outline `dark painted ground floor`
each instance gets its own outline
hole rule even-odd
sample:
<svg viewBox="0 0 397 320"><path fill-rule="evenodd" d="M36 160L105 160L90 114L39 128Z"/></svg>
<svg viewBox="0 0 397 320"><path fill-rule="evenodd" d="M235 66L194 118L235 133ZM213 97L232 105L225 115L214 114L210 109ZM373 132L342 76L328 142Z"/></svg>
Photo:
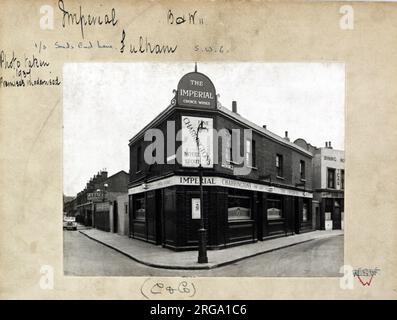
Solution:
<svg viewBox="0 0 397 320"><path fill-rule="evenodd" d="M273 238L307 232L314 230L311 194L307 192L278 188L277 193L274 187L271 192L261 192L228 187L212 186L203 187L203 206L205 225L207 232L208 249L220 249ZM187 250L196 249L198 244L198 231L200 227L199 210L197 215L194 209L200 201L200 194L198 186L174 186L170 187L136 193L129 195L130 225L130 237L139 239L176 250ZM247 188L252 187L252 184L247 183ZM224 179L223 183L230 180Z"/></svg>

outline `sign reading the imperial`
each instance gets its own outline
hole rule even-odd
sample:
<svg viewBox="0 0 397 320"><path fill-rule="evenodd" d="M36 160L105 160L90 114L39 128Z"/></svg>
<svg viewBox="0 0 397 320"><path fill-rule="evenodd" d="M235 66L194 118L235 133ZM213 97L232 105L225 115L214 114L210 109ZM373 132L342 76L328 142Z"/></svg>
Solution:
<svg viewBox="0 0 397 320"><path fill-rule="evenodd" d="M182 165L186 167L198 167L200 163L203 168L213 168L213 119L209 118L186 116L181 116L182 124ZM200 130L197 136L197 131L200 125ZM198 135L198 146L196 138Z"/></svg>
<svg viewBox="0 0 397 320"><path fill-rule="evenodd" d="M216 94L214 86L208 77L203 74L197 72L193 72L187 74L182 77L178 84L177 94L178 96L178 105L183 106L205 107L212 108L216 108Z"/></svg>

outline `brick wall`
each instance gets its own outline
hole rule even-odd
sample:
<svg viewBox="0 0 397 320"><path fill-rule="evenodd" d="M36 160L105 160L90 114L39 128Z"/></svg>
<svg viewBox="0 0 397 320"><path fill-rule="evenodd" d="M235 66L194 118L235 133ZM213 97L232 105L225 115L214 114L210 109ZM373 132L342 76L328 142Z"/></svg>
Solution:
<svg viewBox="0 0 397 320"><path fill-rule="evenodd" d="M256 168L253 168L249 174L243 178L256 179L270 174L272 182L282 185L295 187L296 183L300 183L299 161L305 161L306 167L306 189L312 189L312 157L277 141L272 138L253 131L253 139L256 145ZM155 164L150 167L142 161L142 167L139 173L137 170L136 157L138 147L141 146L141 153L143 158L145 148L152 142L144 142L143 136L130 145L130 182L141 180L148 176L152 177L162 175L179 170L196 173L196 168L185 168L177 163L172 165L168 164ZM167 120L175 121L176 129L176 133L181 127L181 115L193 116L212 117L214 120L214 128L218 130L225 128L228 129L248 129L239 122L224 115L215 110L210 111L206 110L185 110L180 108L169 114L170 115L155 127L166 135L167 131ZM214 139L214 143L218 143L218 164L214 165L214 171L229 175L234 175L233 170L226 168L221 165L223 157L221 144L221 139L218 142ZM283 178L278 178L276 172L276 154L281 154L283 157ZM244 156L244 136L242 132L240 135L240 155ZM165 159L167 156L166 139L165 137L164 147ZM181 143L177 141L175 147L177 151Z"/></svg>

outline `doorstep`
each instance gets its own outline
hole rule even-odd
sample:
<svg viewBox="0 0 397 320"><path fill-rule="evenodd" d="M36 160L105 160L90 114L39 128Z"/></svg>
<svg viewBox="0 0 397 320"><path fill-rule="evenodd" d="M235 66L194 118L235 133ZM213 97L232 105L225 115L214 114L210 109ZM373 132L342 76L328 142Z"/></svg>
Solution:
<svg viewBox="0 0 397 320"><path fill-rule="evenodd" d="M320 239L343 235L343 230L330 230L328 231L318 230L296 235L287 236L229 248L225 249L207 251L208 263L197 263L198 251L186 251L178 252L149 243L117 234L96 229L79 230L79 232L87 237L115 250L132 259L145 265L158 268L173 269L190 269L195 270L216 268L248 258L269 252L310 241Z"/></svg>

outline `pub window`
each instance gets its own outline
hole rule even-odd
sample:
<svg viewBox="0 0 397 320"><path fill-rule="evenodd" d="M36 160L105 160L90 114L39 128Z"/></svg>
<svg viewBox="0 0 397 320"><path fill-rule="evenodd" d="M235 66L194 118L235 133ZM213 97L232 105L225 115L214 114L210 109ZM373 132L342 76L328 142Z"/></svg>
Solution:
<svg viewBox="0 0 397 320"><path fill-rule="evenodd" d="M226 133L226 140L225 157L226 163L229 163L233 161L232 150L232 134L231 130L227 130Z"/></svg>
<svg viewBox="0 0 397 320"><path fill-rule="evenodd" d="M137 170L136 170L137 172L141 170L141 165L142 151L142 147L140 146L138 146L136 156L136 162Z"/></svg>
<svg viewBox="0 0 397 320"><path fill-rule="evenodd" d="M246 140L246 165L248 166L252 166L252 151L251 142L250 140Z"/></svg>
<svg viewBox="0 0 397 320"><path fill-rule="evenodd" d="M256 141L254 140L252 140L252 166L255 167L256 167Z"/></svg>
<svg viewBox="0 0 397 320"><path fill-rule="evenodd" d="M307 222L308 220L308 207L306 203L303 203L302 214L302 220L303 222Z"/></svg>
<svg viewBox="0 0 397 320"><path fill-rule="evenodd" d="M300 179L304 179L306 178L305 175L305 161L301 160L299 165Z"/></svg>
<svg viewBox="0 0 397 320"><path fill-rule="evenodd" d="M341 189L344 189L345 175L345 173L343 169L341 171Z"/></svg>
<svg viewBox="0 0 397 320"><path fill-rule="evenodd" d="M283 156L279 154L277 154L276 157L276 166L277 176L282 177L283 177Z"/></svg>
<svg viewBox="0 0 397 320"><path fill-rule="evenodd" d="M228 220L237 220L250 219L251 215L251 204L250 197L248 196L228 195Z"/></svg>
<svg viewBox="0 0 397 320"><path fill-rule="evenodd" d="M327 187L330 188L334 189L335 187L335 169L329 168L327 170Z"/></svg>
<svg viewBox="0 0 397 320"><path fill-rule="evenodd" d="M134 211L134 218L137 220L145 220L146 213L145 204L145 198L144 193L143 195L137 196L135 197L133 205Z"/></svg>
<svg viewBox="0 0 397 320"><path fill-rule="evenodd" d="M267 218L268 220L272 220L281 219L282 217L282 204L280 199L268 199L267 202Z"/></svg>

